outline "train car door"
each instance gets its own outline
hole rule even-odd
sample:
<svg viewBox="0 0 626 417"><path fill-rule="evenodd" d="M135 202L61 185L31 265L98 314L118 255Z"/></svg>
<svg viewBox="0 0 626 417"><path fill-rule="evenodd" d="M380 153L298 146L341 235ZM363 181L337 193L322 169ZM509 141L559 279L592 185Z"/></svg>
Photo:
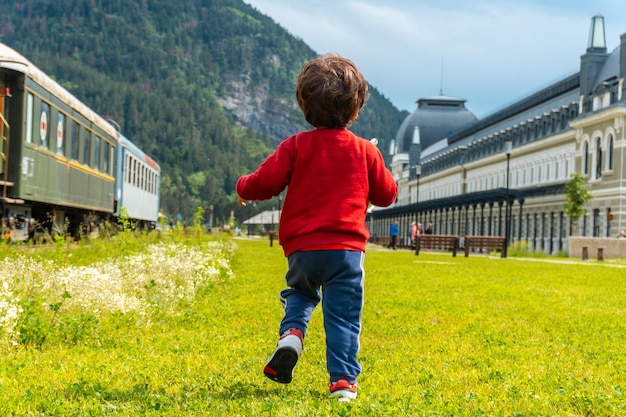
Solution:
<svg viewBox="0 0 626 417"><path fill-rule="evenodd" d="M0 231L1 233L0 238L15 241L22 241L28 239L30 230L34 227L30 207L24 205L24 201L13 197L7 193L8 189L15 185L9 177L9 162L10 126L8 122L9 116L8 111L11 92L4 79L0 79Z"/></svg>

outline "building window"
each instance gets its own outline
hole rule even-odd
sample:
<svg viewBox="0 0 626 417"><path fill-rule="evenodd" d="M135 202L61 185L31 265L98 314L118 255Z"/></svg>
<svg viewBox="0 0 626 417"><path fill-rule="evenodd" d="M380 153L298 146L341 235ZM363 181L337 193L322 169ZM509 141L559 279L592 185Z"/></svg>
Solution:
<svg viewBox="0 0 626 417"><path fill-rule="evenodd" d="M593 214L593 237L599 237L600 235L600 210L598 209L594 209Z"/></svg>
<svg viewBox="0 0 626 417"><path fill-rule="evenodd" d="M583 146L583 153L582 157L583 165L583 171L584 175L588 175L589 173L589 147L588 142L585 142Z"/></svg>
<svg viewBox="0 0 626 417"><path fill-rule="evenodd" d="M599 137L596 141L596 176L595 174L596 179L600 179L601 178L602 168L602 155L601 140Z"/></svg>
<svg viewBox="0 0 626 417"><path fill-rule="evenodd" d="M609 170L613 170L614 158L614 140L613 135L609 135L609 141L607 149L608 154L607 155L607 169Z"/></svg>

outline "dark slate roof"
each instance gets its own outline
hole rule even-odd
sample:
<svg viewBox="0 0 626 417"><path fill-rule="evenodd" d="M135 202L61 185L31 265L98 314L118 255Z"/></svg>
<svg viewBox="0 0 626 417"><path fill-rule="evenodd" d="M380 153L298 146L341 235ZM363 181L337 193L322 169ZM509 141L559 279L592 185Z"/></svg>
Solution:
<svg viewBox="0 0 626 417"><path fill-rule="evenodd" d="M538 116L551 112L578 102L580 96L579 87L580 73L575 73L518 101L501 110L463 128L458 130L444 140L437 146L429 150L422 147L422 155L430 158L461 146L466 146L480 139L507 129L527 122Z"/></svg>
<svg viewBox="0 0 626 417"><path fill-rule="evenodd" d="M421 148L423 149L450 135L455 131L477 121L476 116L465 108L464 102L467 100L443 95L439 95L417 100L418 108L404 120L397 132L395 142L400 153L408 153L413 140L414 130L417 125L419 128L420 140Z"/></svg>

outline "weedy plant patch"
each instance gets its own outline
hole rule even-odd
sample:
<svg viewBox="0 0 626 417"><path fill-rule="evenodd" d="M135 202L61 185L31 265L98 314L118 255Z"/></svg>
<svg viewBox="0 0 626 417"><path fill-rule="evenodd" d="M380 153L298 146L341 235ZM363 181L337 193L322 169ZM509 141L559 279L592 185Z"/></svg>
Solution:
<svg viewBox="0 0 626 417"><path fill-rule="evenodd" d="M3 246L0 250L0 327L3 360L0 369L0 407L6 416L489 416L626 416L626 315L624 308L626 270L623 263L480 256L454 258L447 254L388 251L373 246L366 255L365 302L360 358L364 370L359 379L359 398L343 405L329 398L321 308L314 313L292 384L280 385L265 378L261 370L276 343L281 310L278 294L283 287L286 262L280 246L261 239L214 238L175 231L168 234L128 235L76 245L61 242L41 248Z"/></svg>

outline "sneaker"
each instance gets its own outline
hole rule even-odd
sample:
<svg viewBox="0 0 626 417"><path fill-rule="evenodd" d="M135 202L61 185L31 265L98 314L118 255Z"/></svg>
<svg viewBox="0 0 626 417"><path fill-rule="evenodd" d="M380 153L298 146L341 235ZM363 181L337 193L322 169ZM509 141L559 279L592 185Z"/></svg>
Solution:
<svg viewBox="0 0 626 417"><path fill-rule="evenodd" d="M340 380L334 383L330 383L330 393L331 397L338 397L339 402L348 402L352 399L355 399L357 396L357 384L350 384L345 380Z"/></svg>
<svg viewBox="0 0 626 417"><path fill-rule="evenodd" d="M274 381L280 383L287 384L292 381L294 368L301 354L303 347L303 335L300 330L292 328L283 333L278 342L275 350L265 366L264 371L265 376Z"/></svg>

